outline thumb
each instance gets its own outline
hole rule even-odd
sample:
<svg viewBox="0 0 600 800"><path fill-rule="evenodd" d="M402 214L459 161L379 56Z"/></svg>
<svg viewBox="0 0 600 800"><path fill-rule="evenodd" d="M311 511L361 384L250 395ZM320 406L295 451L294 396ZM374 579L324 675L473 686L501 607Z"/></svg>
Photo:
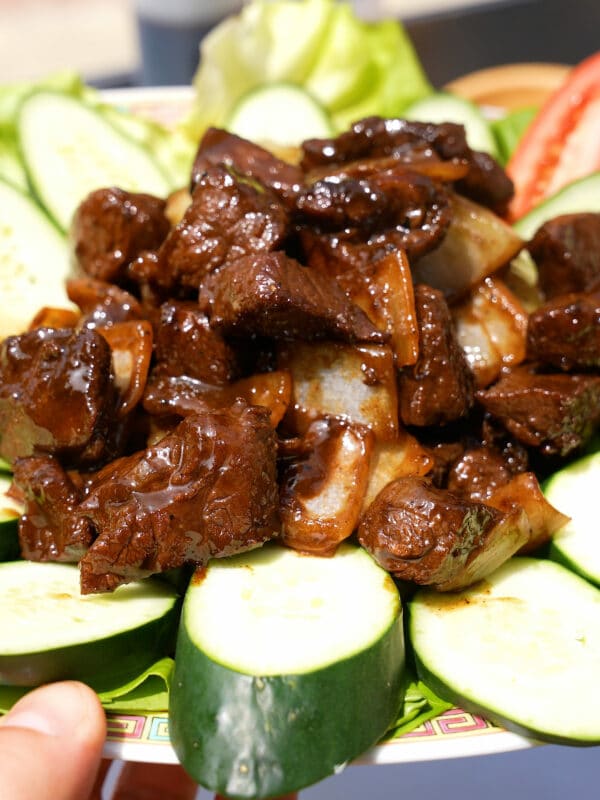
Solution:
<svg viewBox="0 0 600 800"><path fill-rule="evenodd" d="M0 722L0 800L33 800L50 796L55 800L85 800L89 796L99 764L106 731L104 712L95 693L82 683L64 682L50 685L34 690L21 699Z"/></svg>

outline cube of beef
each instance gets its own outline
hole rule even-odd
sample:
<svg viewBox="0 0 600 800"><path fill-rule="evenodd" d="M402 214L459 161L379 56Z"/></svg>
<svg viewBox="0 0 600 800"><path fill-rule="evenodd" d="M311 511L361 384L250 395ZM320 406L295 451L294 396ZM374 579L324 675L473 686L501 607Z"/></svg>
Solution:
<svg viewBox="0 0 600 800"><path fill-rule="evenodd" d="M529 531L525 514L521 509L504 513L487 505L462 499L447 491L434 488L424 479L417 476L407 476L391 482L382 490L363 516L358 531L359 540L381 566L398 578L425 585L432 585L442 590L461 588L485 576L506 560L528 539Z"/></svg>
<svg viewBox="0 0 600 800"><path fill-rule="evenodd" d="M233 169L237 173L254 179L263 186L272 190L285 204L292 205L304 184L304 174L300 168L279 158L264 148L232 133L218 128L208 128L202 139L192 167L192 190L201 179L204 174L212 166L222 165Z"/></svg>
<svg viewBox="0 0 600 800"><path fill-rule="evenodd" d="M80 562L82 591L86 593L110 591L121 584L188 563L205 564L209 558L227 555L257 546L279 533L276 474L276 441L267 410L238 401L229 408L190 415L156 444L143 451L114 461L94 476L78 512L90 520L99 536Z"/></svg>
<svg viewBox="0 0 600 800"><path fill-rule="evenodd" d="M464 127L453 123L436 124L390 118L368 117L353 124L350 130L333 139L315 139L304 142L302 164L304 169L309 170L329 165L336 165L367 158L391 156L408 163L412 160L435 159L451 160L460 159L468 163L469 171L456 187L459 191L475 200L500 212L504 210L513 193L512 183L502 168L489 156L472 150L467 143Z"/></svg>
<svg viewBox="0 0 600 800"><path fill-rule="evenodd" d="M158 253L153 278L158 287L168 290L197 290L207 275L229 262L249 254L269 252L281 246L288 230L288 216L284 207L272 192L236 176L223 167L215 166L204 173L195 186L191 202L180 223L173 228Z"/></svg>
<svg viewBox="0 0 600 800"><path fill-rule="evenodd" d="M529 244L528 249L537 266L540 286L545 296L549 299L572 292L587 292L600 289L600 213L580 213L558 216L541 226Z"/></svg>
<svg viewBox="0 0 600 800"><path fill-rule="evenodd" d="M514 193L514 187L512 181L498 163L488 153L470 150L466 156L469 168L467 175L456 183L456 190L477 203L488 207L498 214L502 214L506 211L508 204Z"/></svg>
<svg viewBox="0 0 600 800"><path fill-rule="evenodd" d="M398 169L378 173L363 180L347 179L317 182L298 199L299 232L304 250L311 263L324 262L323 270L336 274L363 269L374 261L384 257L392 251L402 249L411 261L419 258L440 244L452 219L448 193L444 187L427 176L408 169Z"/></svg>
<svg viewBox="0 0 600 800"><path fill-rule="evenodd" d="M529 358L567 371L572 370L600 367L600 291L591 294L579 293L558 296L537 309L529 316L527 332L527 354Z"/></svg>
<svg viewBox="0 0 600 800"><path fill-rule="evenodd" d="M208 318L200 309L196 303L172 300L164 303L160 309L160 316L155 328L155 351L157 367L161 374L173 376L185 375L211 384L224 384L232 380L237 370L235 353L217 332L210 327Z"/></svg>
<svg viewBox="0 0 600 800"><path fill-rule="evenodd" d="M500 421L513 436L527 446L539 448L543 454L565 456L578 448L588 440L600 422L600 377L595 375L571 374L537 374L531 369L521 367L503 375L498 382L486 389L478 391L476 396L487 412Z"/></svg>
<svg viewBox="0 0 600 800"><path fill-rule="evenodd" d="M9 461L24 456L52 453L71 465L92 465L110 455L117 431L112 419L118 402L113 379L110 347L104 338L93 330L82 330L40 328L24 334L7 338L0 349L0 455Z"/></svg>
<svg viewBox="0 0 600 800"><path fill-rule="evenodd" d="M447 479L447 486L448 490L459 496L478 502L486 502L496 489L508 483L514 476L514 472L508 459L504 457L502 453L494 448L483 446L475 446L467 449L453 464L449 471Z"/></svg>
<svg viewBox="0 0 600 800"><path fill-rule="evenodd" d="M34 456L16 460L14 468L14 482L25 497L25 510L19 521L19 538L22 556L33 561L53 561L76 562L83 556L93 541L95 533L90 520L77 514L77 508L83 496L83 490L61 466L58 460L52 456Z"/></svg>
<svg viewBox="0 0 600 800"><path fill-rule="evenodd" d="M170 225L165 213L165 200L146 194L128 192L118 188L103 188L90 193L75 212L71 233L74 255L79 267L92 278L119 283L126 275L126 266L143 251L157 249L168 233Z"/></svg>
<svg viewBox="0 0 600 800"><path fill-rule="evenodd" d="M415 286L415 304L419 333L419 354L416 364L403 368L399 377L399 401L400 417L405 424L423 426L443 424L464 417L473 405L474 377L458 341L448 306L441 292L423 284Z"/></svg>
<svg viewBox="0 0 600 800"><path fill-rule="evenodd" d="M215 273L203 284L199 300L201 308L209 314L211 327L228 336L232 335L237 337L254 336L270 337L280 340L293 340L334 339L349 342L370 342L381 343L387 339L387 335L377 330L364 313L348 299L333 279L302 265L281 252L248 256L230 263Z"/></svg>

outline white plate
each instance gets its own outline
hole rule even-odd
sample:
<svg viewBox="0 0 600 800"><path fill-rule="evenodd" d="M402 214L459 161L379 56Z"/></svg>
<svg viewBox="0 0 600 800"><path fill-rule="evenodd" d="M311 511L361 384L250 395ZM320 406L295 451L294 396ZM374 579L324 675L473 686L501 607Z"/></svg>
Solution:
<svg viewBox="0 0 600 800"><path fill-rule="evenodd" d="M493 725L481 717L456 709L451 709L402 737L379 744L362 755L355 763L360 764L392 764L435 760L493 754L529 748L541 743L506 731ZM152 763L175 764L178 760L170 744L168 729L168 716L164 714L140 715L112 715L108 714L108 735L104 750L104 757L112 759Z"/></svg>

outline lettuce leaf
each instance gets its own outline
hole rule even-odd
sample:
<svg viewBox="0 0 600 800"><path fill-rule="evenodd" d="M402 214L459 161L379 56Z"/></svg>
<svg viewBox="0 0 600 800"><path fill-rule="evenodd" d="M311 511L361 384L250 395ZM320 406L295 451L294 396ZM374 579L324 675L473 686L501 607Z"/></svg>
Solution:
<svg viewBox="0 0 600 800"><path fill-rule="evenodd" d="M125 683L98 693L101 704L107 712L132 714L166 712L168 708L169 690L174 661L170 658L162 658L139 675ZM0 686L0 714L7 713L14 704L30 690L29 688L9 686Z"/></svg>
<svg viewBox="0 0 600 800"><path fill-rule="evenodd" d="M395 116L415 100L430 93L432 89L406 32L398 21L366 22L357 17L348 3L331 0L252 0L239 15L227 18L201 42L199 67L194 78L195 97L192 109L179 127L192 140L197 142L208 126L224 126L239 101L250 92L272 83L291 83L303 89L321 104L332 117L337 130L343 130L350 122L367 115Z"/></svg>
<svg viewBox="0 0 600 800"><path fill-rule="evenodd" d="M412 679L409 683L405 693L403 705L397 719L391 727L384 738L389 739L397 738L413 730L429 720L452 708L453 704L444 700L437 695L420 680Z"/></svg>
<svg viewBox="0 0 600 800"><path fill-rule="evenodd" d="M506 165L525 131L537 113L538 109L533 107L526 107L514 111L508 114L504 117L491 123L491 129L497 144L499 161L503 166Z"/></svg>

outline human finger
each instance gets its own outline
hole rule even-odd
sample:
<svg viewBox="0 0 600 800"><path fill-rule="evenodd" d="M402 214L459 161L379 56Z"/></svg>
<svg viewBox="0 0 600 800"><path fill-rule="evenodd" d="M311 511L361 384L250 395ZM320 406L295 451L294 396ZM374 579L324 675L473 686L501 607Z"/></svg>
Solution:
<svg viewBox="0 0 600 800"><path fill-rule="evenodd" d="M106 730L105 716L96 694L85 685L77 682L61 682L36 689L24 696L0 722L0 800L30 800L34 798L52 796L54 800L81 800L89 796L100 761Z"/></svg>

